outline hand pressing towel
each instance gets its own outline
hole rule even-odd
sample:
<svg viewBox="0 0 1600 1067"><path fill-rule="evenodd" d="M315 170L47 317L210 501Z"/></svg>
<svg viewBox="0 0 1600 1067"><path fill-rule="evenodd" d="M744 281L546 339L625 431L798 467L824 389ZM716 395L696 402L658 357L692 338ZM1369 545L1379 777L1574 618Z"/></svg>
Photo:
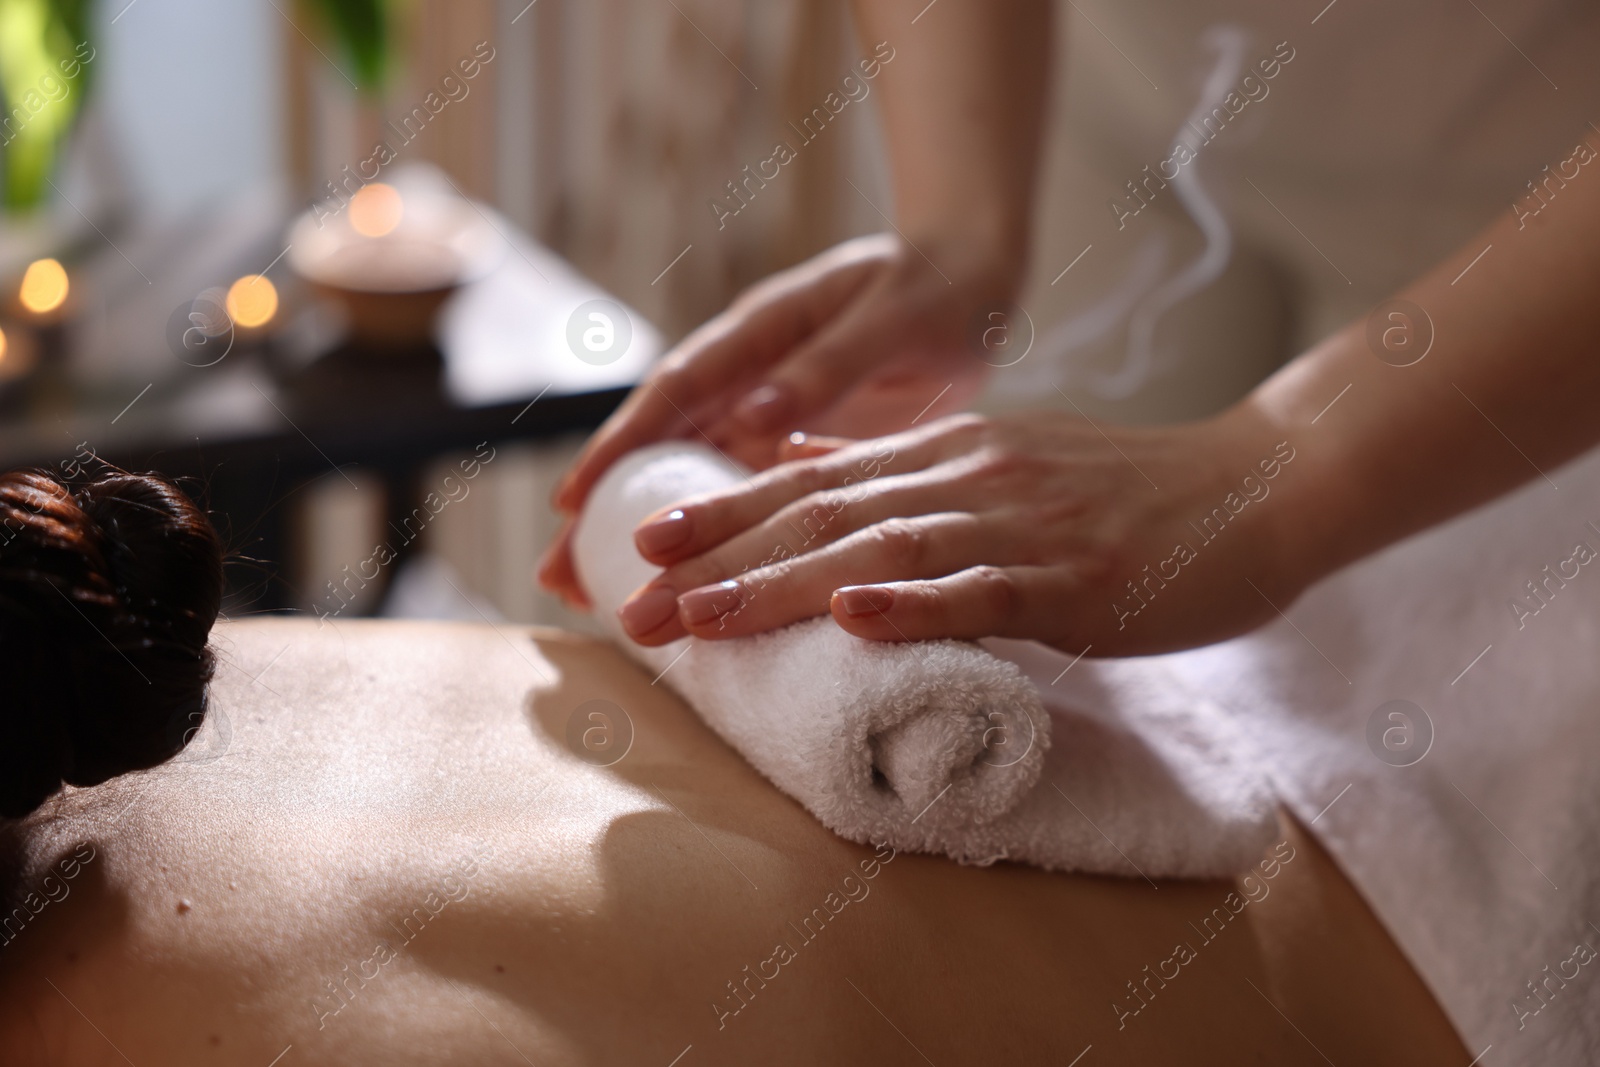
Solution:
<svg viewBox="0 0 1600 1067"><path fill-rule="evenodd" d="M639 522L661 507L744 480L746 473L705 447L669 442L620 459L596 486L575 533L576 568L604 624L625 650L689 703L707 724L769 779L843 837L982 864L1005 858L1048 868L1153 877L1224 875L1255 863L1274 831L1274 809L1263 778L1241 764L1226 723L1210 704L1167 690L1147 700L1124 722L1094 703L1105 691L1079 684L1080 706L1002 657L968 641L884 643L855 639L825 615L757 636L717 641L688 638L654 649L628 640L614 616L618 605L659 570L637 555L631 534ZM1052 731L1071 740L1068 752L1052 746ZM1023 657L1034 646L1008 641ZM1048 713L1040 687L1052 689Z"/></svg>

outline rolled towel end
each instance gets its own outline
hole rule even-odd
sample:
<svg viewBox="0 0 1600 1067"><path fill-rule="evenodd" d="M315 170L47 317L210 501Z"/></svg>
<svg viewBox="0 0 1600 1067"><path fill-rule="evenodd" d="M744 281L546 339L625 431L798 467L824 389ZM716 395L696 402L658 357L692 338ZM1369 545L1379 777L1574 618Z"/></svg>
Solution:
<svg viewBox="0 0 1600 1067"><path fill-rule="evenodd" d="M612 613L629 594L659 572L635 551L631 530L649 513L693 495L726 487L748 476L709 450L672 442L641 450L619 460L595 488L574 537L577 570L608 629L628 653L663 676L710 726L774 782L843 836L904 847L939 850L954 826L984 826L1016 807L1037 782L1049 744L1049 719L1031 682L1019 669L971 643L956 641L901 643L867 641L848 634L825 615L766 634L722 641L688 640L661 648L645 649L626 638Z"/></svg>
<svg viewBox="0 0 1600 1067"><path fill-rule="evenodd" d="M846 720L835 757L848 771L851 787L837 791L839 804L856 808L855 819L865 816L888 832L891 826L922 826L931 833L953 821L982 826L1008 813L1036 784L1049 744L1049 721L1031 683L1018 669L969 644L957 640L898 645L873 645L853 651L863 662L863 684L854 696L862 715Z"/></svg>

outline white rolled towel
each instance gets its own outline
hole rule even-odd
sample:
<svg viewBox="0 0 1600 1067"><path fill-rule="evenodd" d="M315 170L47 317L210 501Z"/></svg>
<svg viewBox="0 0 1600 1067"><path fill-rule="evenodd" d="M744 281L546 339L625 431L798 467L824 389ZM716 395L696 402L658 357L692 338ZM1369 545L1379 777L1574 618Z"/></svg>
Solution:
<svg viewBox="0 0 1600 1067"><path fill-rule="evenodd" d="M709 726L770 780L842 837L983 864L1006 858L1050 868L1132 875L1206 876L1229 873L1254 863L1272 834L1273 810L1262 779L1245 772L1229 749L1224 725L1206 712L1155 742L1122 724L1052 706L1047 713L1039 686L1015 664L972 642L948 640L907 643L870 642L848 635L826 615L761 635L718 641L687 638L647 649L628 639L615 616L618 605L660 571L638 555L631 536L638 523L661 507L744 480L747 474L704 446L673 442L638 450L617 462L595 487L574 534L575 566L601 620L623 649L679 694ZM1078 752L1052 752L1052 718L1063 718ZM1151 714L1171 727L1171 701L1148 701Z"/></svg>

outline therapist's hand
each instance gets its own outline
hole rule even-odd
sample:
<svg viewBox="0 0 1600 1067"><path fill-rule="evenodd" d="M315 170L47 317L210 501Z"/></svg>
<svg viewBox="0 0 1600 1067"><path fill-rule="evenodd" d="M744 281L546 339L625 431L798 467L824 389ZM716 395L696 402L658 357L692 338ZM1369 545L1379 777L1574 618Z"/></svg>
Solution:
<svg viewBox="0 0 1600 1067"><path fill-rule="evenodd" d="M1001 305L1010 296L1021 269L1018 251L968 241L949 248L918 242L927 257L893 234L850 240L752 287L667 354L592 438L556 492L557 507L575 513L599 477L617 458L639 447L671 437L707 440L730 456L759 469L773 463L779 442L795 429L869 437L903 428L937 396L940 404L931 414L959 409L980 383L985 367L976 327L985 307Z"/></svg>
<svg viewBox="0 0 1600 1067"><path fill-rule="evenodd" d="M1279 447L1272 429L1243 413L1183 427L1135 429L1096 424L1051 412L989 420L960 415L906 434L851 444L827 455L780 464L743 485L684 502L640 525L635 538L642 554L667 570L631 597L618 614L635 641L656 646L690 633L708 640L743 636L829 612L839 626L860 637L888 641L995 636L1036 639L1073 653L1138 654L1202 644L1246 631L1274 616L1306 583L1289 574L1273 491L1295 476L1292 445ZM1211 541L1197 524L1222 508Z"/></svg>
<svg viewBox="0 0 1600 1067"><path fill-rule="evenodd" d="M915 0L858 0L853 4L860 40L873 44L877 74L861 68L882 116L892 191L894 233L852 241L759 284L672 351L596 435L556 492L555 504L570 516L577 513L596 481L617 458L634 449L662 439L707 437L727 454L759 469L773 462L776 445L793 430L872 436L905 428L929 402L926 420L962 408L980 380L984 361L970 352L974 325L988 325L986 313L1011 301L1027 261L1033 197L1048 80L1053 5L1047 0L1015 0L998 19L987 0L945 0L937 14L915 27L916 44L900 42L925 5ZM539 580L574 604L586 602L570 565L570 522L544 557Z"/></svg>
<svg viewBox="0 0 1600 1067"><path fill-rule="evenodd" d="M787 435L798 429L860 437L878 436L962 408L981 385L987 366L983 344L986 312L1002 305L1020 277L1021 249L1002 240L966 239L951 247L920 240L921 253L893 234L851 240L755 286L672 350L593 436L557 490L555 502L569 517L539 565L540 583L576 607L589 606L572 567L570 541L574 515L604 471L623 454L659 440L685 438L709 442L725 454L759 470L771 464Z"/></svg>

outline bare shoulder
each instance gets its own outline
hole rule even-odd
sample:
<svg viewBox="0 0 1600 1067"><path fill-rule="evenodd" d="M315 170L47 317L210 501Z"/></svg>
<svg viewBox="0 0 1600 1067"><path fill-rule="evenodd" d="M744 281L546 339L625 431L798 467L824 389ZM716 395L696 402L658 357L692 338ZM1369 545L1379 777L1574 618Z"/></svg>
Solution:
<svg viewBox="0 0 1600 1067"><path fill-rule="evenodd" d="M562 634L451 625L308 622L271 619L219 625L213 641L219 660L206 718L184 753L163 767L60 795L10 835L16 904L0 924L0 1043L51 1041L51 1053L94 1050L72 1026L90 1018L118 1048L144 1047L147 1059L186 1062L213 1049L212 1039L252 1057L283 1032L267 1063L308 1024L318 1030L317 997L350 966L359 968L389 925L416 932L418 906L434 930L469 911L491 882L527 890L564 876L565 852L581 835L541 833L553 792L586 769L537 719L549 693L573 682L573 662L622 666L605 646Z"/></svg>

